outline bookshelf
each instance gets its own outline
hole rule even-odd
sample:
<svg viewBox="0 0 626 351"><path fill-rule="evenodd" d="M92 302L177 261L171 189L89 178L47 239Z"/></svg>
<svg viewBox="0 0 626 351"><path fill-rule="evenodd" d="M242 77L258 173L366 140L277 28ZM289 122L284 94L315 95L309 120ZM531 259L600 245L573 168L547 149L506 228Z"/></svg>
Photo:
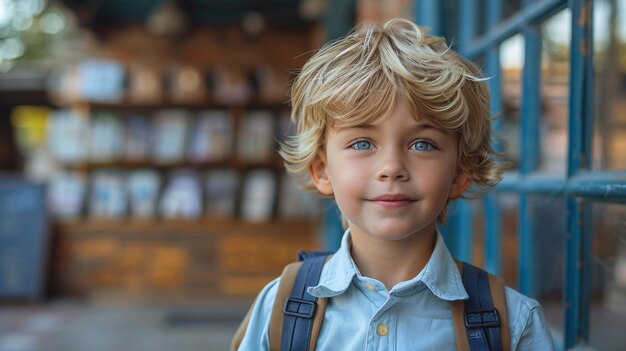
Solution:
<svg viewBox="0 0 626 351"><path fill-rule="evenodd" d="M309 207L302 207L293 215L282 215L281 208L295 209L304 199L290 200L292 204L282 204L290 190L285 190L287 178L282 161L275 151L280 119L287 115L288 109L281 103L224 106L220 104L176 105L177 111L184 111L189 118L196 118L205 111L223 111L232 127L231 135L226 138L233 145L224 154L213 160L191 160L188 151L190 143L186 142L183 155L175 160L158 161L150 153L142 159L128 160L123 153L106 160L93 160L90 153L79 160L59 162L62 169L83 179L82 199L74 200L77 212L59 219L55 226L56 244L54 291L59 293L97 296L103 293L121 297L125 296L191 298L203 296L251 297L267 282L279 274L284 264L292 260L297 250L310 250L319 248L316 236L317 210L314 198L309 199ZM148 171L159 179L148 215L135 215L132 206L132 187L118 196L128 199L123 209L115 209L112 193L124 185L102 190L97 184L99 177L111 174L123 184L130 184L131 174ZM128 117L140 111L148 123L155 123L158 113L173 110L168 104L131 104L91 103L82 101L78 111L88 120L87 129L91 128L94 116L102 111L117 119L126 135L124 127ZM186 172L197 178L199 186L189 193L201 194L199 201L201 210L181 215L163 212L163 202L169 187L179 172ZM265 128L264 138L271 140L270 148L266 156L258 159L242 153L239 138L248 138L253 131L243 129L251 111L255 113L264 112L272 128ZM223 183L212 186L213 196L208 188L208 173L227 172L236 179L230 193L223 194ZM105 203L94 206L96 194L107 192ZM227 210L218 208L226 201L232 203ZM250 208L246 204L259 202L260 206ZM69 209L61 201L56 208ZM67 201L68 192L58 192ZM249 258L238 260L229 255ZM251 148L256 147L260 142L253 142ZM270 189L260 193L258 189Z"/></svg>
<svg viewBox="0 0 626 351"><path fill-rule="evenodd" d="M310 51L312 31L308 29L287 33L270 31L267 38L241 43L236 40L224 41L213 35L192 35L177 47L182 49L174 55L171 42L165 44L136 27L111 33L101 40L106 57L90 58L75 68L59 71L59 84L50 94L56 108L49 118L50 153L58 172L49 182L50 207L55 216L52 289L55 293L93 296L104 293L125 296L201 296L252 297L268 281L279 275L284 265L294 259L296 251L318 249L317 224L320 211L318 200L298 189L288 177L277 151L277 141L289 133L287 94L288 77L271 77L269 67L282 76L307 60L300 54ZM107 72L108 78L98 79L100 72ZM213 48L214 57L207 53L206 46ZM213 29L201 28L196 33L206 33ZM238 48L241 55L228 54ZM222 51L216 45L229 46Z"/></svg>

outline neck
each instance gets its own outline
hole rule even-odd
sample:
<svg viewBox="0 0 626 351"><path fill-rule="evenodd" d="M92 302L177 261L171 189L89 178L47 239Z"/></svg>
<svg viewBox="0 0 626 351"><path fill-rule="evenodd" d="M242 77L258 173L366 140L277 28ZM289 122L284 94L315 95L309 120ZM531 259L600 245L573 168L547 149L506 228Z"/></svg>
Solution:
<svg viewBox="0 0 626 351"><path fill-rule="evenodd" d="M355 263L363 275L383 282L389 291L397 283L414 278L425 266L433 252L436 240L436 232L433 226L432 230L416 233L400 240L387 240L365 233L351 232L352 245L351 254Z"/></svg>

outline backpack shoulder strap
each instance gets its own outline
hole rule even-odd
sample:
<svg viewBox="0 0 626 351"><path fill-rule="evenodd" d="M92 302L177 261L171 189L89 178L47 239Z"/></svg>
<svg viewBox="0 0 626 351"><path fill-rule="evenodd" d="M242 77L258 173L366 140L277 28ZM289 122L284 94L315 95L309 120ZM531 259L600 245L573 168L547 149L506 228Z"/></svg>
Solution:
<svg viewBox="0 0 626 351"><path fill-rule="evenodd" d="M324 316L327 303L327 298L315 298L306 293L306 286L311 286L317 283L322 268L328 256L316 255L315 257L309 258L302 262L295 262L286 266L282 273L270 320L269 333L270 350L274 351L285 350L314 350ZM289 344L281 347L281 343Z"/></svg>
<svg viewBox="0 0 626 351"><path fill-rule="evenodd" d="M303 262L294 262L287 265L284 269L281 275L278 289L271 314L269 328L269 342L271 351L280 351L280 344L283 321L283 307L286 300L290 295L297 273Z"/></svg>
<svg viewBox="0 0 626 351"><path fill-rule="evenodd" d="M256 299L255 299L248 311L243 320L237 329L233 337L231 342L230 351L236 351L239 347L242 341L248 326L251 315L253 310L256 303Z"/></svg>
<svg viewBox="0 0 626 351"><path fill-rule="evenodd" d="M501 278L488 274L483 270L466 263L454 259L462 276L464 286L469 296L469 300L452 302L452 315L457 346L458 350L470 351L479 350L501 350L506 351L510 350L510 337L509 333L504 284Z"/></svg>
<svg viewBox="0 0 626 351"><path fill-rule="evenodd" d="M284 311L287 306L287 300L291 298L294 290L294 285L297 279L302 279L303 273L299 273L303 264L301 261L308 261L306 265L310 267L306 269L311 271L311 259L321 260L321 266L319 263L313 267L308 284L308 286L314 285L312 281L316 284L319 279L323 265L328 258L330 258L331 253L327 252L300 252L297 257L299 261L288 264L284 269L281 275L277 291L270 318L268 336L271 351L280 351L285 316ZM308 345L308 350L314 350L324 316L325 311L328 299L324 298L317 298L314 302L316 306L312 320L312 323L303 330L301 326L296 333L309 334L310 338ZM230 351L236 351L241 343L247 329L252 311L256 303L255 300L236 332L231 343ZM292 324L290 335L294 335L297 329Z"/></svg>
<svg viewBox="0 0 626 351"><path fill-rule="evenodd" d="M283 270L281 275L270 318L269 327L269 342L271 351L280 351L280 344L283 321L283 312L282 310L284 303L289 296L297 274L303 262L294 262L287 265ZM230 351L236 351L242 341L248 326L250 317L257 301L255 300L234 335L231 345Z"/></svg>
<svg viewBox="0 0 626 351"><path fill-rule="evenodd" d="M508 314L505 293L505 287L504 280L499 276L488 274L489 286L492 296L494 306L499 312L501 338L504 351L510 351L511 343L508 318Z"/></svg>

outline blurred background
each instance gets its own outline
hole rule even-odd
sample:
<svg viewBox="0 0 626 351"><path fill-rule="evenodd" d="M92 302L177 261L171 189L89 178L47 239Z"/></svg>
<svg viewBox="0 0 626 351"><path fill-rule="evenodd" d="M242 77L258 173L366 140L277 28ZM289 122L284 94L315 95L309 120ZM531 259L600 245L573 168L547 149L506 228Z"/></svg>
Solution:
<svg viewBox="0 0 626 351"><path fill-rule="evenodd" d="M572 12L566 1L344 0L0 0L0 351L65 350L226 350L237 326L258 291L281 272L298 250L337 249L342 231L335 206L301 190L286 173L276 150L279 142L291 133L288 86L302 65L320 45L344 35L359 22L405 17L426 25L460 51L469 41L462 27L468 5L477 16L472 25L477 37L499 32L485 15L496 8L501 22L515 22L521 13L547 13L531 28L539 38L536 75L525 76L531 34L526 30L508 35L496 45L497 69L486 69L497 105L493 104L500 147L513 167L504 180L532 172L547 178L536 183L548 191L523 196L506 184L489 200L461 201L450 208L450 223L441 229L454 255L504 276L507 283L542 302L559 349L572 347L563 341L570 318L582 323L579 348L619 350L626 340L626 208L622 197L587 203L589 240L583 243L590 253L587 279L567 289L568 200L560 190L551 188L550 177L569 177L571 81ZM626 183L626 0L593 1L593 67L589 170L613 174L617 182ZM589 314L570 316L567 291L589 292L582 309ZM498 238L489 237L493 207L497 207ZM533 114L535 135L525 134L524 121ZM472 57L481 67L494 67L487 55ZM527 104L528 88L537 92L535 104Z"/></svg>

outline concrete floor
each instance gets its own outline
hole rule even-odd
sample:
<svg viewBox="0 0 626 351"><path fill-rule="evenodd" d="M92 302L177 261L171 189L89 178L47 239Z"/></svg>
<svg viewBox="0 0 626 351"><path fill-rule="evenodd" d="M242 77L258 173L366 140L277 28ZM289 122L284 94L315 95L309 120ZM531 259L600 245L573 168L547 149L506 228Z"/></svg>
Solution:
<svg viewBox="0 0 626 351"><path fill-rule="evenodd" d="M11 306L0 306L0 351L160 351L228 350L231 338L251 301L203 302L168 304L131 303L129 302L87 303L75 301L54 301L43 304L23 304Z"/></svg>
<svg viewBox="0 0 626 351"><path fill-rule="evenodd" d="M215 351L228 350L231 338L250 305L251 300L233 301L195 301L170 303L106 299L86 302L74 300L51 301L43 303L0 304L0 351L201 351ZM625 328L626 324L626 306L622 304L606 307L592 305L591 322L591 345L576 350L625 350L626 340ZM562 306L555 304L544 304L544 310L558 345L562 339Z"/></svg>

